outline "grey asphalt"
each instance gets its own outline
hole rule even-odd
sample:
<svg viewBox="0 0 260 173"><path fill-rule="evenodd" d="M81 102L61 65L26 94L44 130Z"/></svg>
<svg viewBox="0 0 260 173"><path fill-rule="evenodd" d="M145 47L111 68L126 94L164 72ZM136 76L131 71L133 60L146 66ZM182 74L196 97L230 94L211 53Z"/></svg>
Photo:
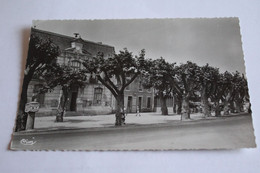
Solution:
<svg viewBox="0 0 260 173"><path fill-rule="evenodd" d="M210 120L191 121L176 123L157 124L153 125L133 126L130 125L121 127L107 128L81 129L58 132L50 133L17 133L13 135L13 140L11 146L13 150L160 150L183 149L226 149L249 148L256 147L252 124L252 120L250 115L244 115L242 116L237 116L221 118Z"/></svg>

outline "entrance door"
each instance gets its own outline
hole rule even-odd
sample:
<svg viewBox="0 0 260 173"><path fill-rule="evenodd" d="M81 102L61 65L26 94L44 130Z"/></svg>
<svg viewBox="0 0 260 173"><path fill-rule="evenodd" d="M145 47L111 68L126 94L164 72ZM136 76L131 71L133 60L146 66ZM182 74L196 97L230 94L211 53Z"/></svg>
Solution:
<svg viewBox="0 0 260 173"><path fill-rule="evenodd" d="M127 108L127 112L132 112L132 96L128 96Z"/></svg>
<svg viewBox="0 0 260 173"><path fill-rule="evenodd" d="M142 97L140 97L139 96L138 101L139 110L141 110L142 106Z"/></svg>
<svg viewBox="0 0 260 173"><path fill-rule="evenodd" d="M78 93L76 92L72 92L71 95L70 109L70 111L76 111L76 107L77 103L76 104L77 98Z"/></svg>

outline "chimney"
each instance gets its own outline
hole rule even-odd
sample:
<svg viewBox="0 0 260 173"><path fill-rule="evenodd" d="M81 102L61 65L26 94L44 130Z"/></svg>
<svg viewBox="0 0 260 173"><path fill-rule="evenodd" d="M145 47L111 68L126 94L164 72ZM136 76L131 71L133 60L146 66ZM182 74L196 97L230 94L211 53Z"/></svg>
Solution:
<svg viewBox="0 0 260 173"><path fill-rule="evenodd" d="M74 33L75 38L81 38L80 34L78 33Z"/></svg>

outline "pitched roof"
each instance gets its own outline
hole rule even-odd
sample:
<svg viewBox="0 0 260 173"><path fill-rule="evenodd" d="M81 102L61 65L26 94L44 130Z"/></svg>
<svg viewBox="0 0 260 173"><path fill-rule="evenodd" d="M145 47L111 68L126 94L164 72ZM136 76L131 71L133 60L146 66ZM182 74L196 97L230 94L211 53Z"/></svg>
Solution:
<svg viewBox="0 0 260 173"><path fill-rule="evenodd" d="M105 56L109 54L113 54L115 51L113 46L108 45L100 43L97 43L92 41L84 40L81 38L77 38L59 34L47 31L39 30L40 29L31 28L31 34L35 34L41 37L46 38L50 38L53 42L55 44L59 46L61 50L65 50L66 49L71 48L71 42L79 42L83 44L83 48L82 49L92 54L92 55L96 55L99 52L103 52Z"/></svg>

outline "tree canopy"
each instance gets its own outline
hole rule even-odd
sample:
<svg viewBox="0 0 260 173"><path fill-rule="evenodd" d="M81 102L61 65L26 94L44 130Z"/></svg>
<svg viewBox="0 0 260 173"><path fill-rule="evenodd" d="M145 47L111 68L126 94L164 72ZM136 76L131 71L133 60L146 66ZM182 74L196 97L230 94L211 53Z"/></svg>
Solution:
<svg viewBox="0 0 260 173"><path fill-rule="evenodd" d="M56 119L56 121L61 122L63 121L63 118L69 94L70 91L74 88L78 88L82 87L86 84L87 74L85 69L76 69L72 67L68 64L69 65L62 65L55 63L50 66L47 71L44 71L41 75L41 79L44 81L43 86L41 89L41 93L42 92L52 91L55 87L60 86L61 88L61 93L57 110L58 111Z"/></svg>
<svg viewBox="0 0 260 173"><path fill-rule="evenodd" d="M166 101L167 97L170 97L172 92L172 81L171 79L175 72L174 69L174 64L167 63L165 59L161 57L160 59L152 60L154 61L149 61L149 68L142 76L143 81L143 85L145 88L149 88L153 87L156 91L156 95L160 97L161 102L161 106L162 114L164 115L168 115L168 110L166 105Z"/></svg>
<svg viewBox="0 0 260 173"><path fill-rule="evenodd" d="M135 56L125 48L124 50L119 51L119 53L109 57L105 57L103 53L99 52L95 57L86 60L83 64L88 72L95 75L100 82L109 89L114 96L117 102L116 109L116 122L115 124L120 126L122 122L121 121L121 113L124 108L124 92L125 88L137 78L137 76L144 72L147 67L148 67L147 62L145 58L145 49L141 50L138 56Z"/></svg>
<svg viewBox="0 0 260 173"><path fill-rule="evenodd" d="M48 39L45 39L36 35L32 33L30 38L28 54L24 73L24 76L20 101L17 119L16 122L16 131L24 130L26 125L27 115L24 111L26 102L27 102L27 92L29 84L32 79L36 73L40 73L41 71L45 70L49 67L48 64L50 64L56 60L60 53L60 50L58 46L53 43L51 39L47 38Z"/></svg>

